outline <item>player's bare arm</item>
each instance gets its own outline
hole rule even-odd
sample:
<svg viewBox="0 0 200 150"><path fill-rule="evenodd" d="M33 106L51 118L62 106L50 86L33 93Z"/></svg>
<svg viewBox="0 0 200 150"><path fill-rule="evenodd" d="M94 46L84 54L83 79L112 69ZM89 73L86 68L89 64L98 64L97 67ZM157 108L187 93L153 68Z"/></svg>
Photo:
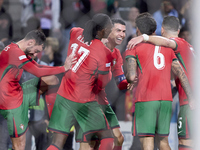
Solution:
<svg viewBox="0 0 200 150"><path fill-rule="evenodd" d="M40 94L44 93L46 91L50 88L56 86L58 86L59 82L59 78L58 80L57 76L53 75L51 76L47 76L41 77L40 90Z"/></svg>
<svg viewBox="0 0 200 150"><path fill-rule="evenodd" d="M194 109L194 103L193 99L194 101L192 94L192 90L187 77L185 74L183 69L180 64L178 60L174 61L172 63L172 71L176 77L178 77L181 83L182 87L184 90L188 98L190 107L192 109Z"/></svg>
<svg viewBox="0 0 200 150"><path fill-rule="evenodd" d="M135 79L137 75L136 76L137 63L135 58L128 58L127 61L126 66L127 64L127 71L126 78L129 84L130 83L134 83Z"/></svg>
<svg viewBox="0 0 200 150"><path fill-rule="evenodd" d="M127 48L130 49L131 49L136 45L142 42L148 42L158 46L163 46L168 47L174 49L176 48L176 43L175 41L161 36L157 36L153 35L149 36L145 34L141 35L137 37L131 39L128 43L128 44Z"/></svg>

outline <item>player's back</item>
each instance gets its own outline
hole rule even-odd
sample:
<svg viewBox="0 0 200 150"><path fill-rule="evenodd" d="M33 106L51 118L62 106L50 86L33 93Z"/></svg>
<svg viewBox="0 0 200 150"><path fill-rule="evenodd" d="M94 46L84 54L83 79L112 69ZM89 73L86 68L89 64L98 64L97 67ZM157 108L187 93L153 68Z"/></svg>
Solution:
<svg viewBox="0 0 200 150"><path fill-rule="evenodd" d="M0 64L0 104L0 109L12 109L18 107L22 102L22 97L23 99L21 87L19 83L19 81L23 71L20 66L28 60L25 55L25 53L21 50L19 48L17 44L11 43L11 44L5 47L0 56L1 63Z"/></svg>
<svg viewBox="0 0 200 150"><path fill-rule="evenodd" d="M72 53L74 53L77 58L77 63L72 66L71 70L67 72L63 78L61 85L59 89L58 94L70 100L78 102L83 103L96 100L95 99L95 95L92 90L97 76L97 73L105 74L105 75L109 73L112 59L111 56L110 50L106 48L100 40L96 39L92 40L91 44L85 43L82 35L83 29L79 28L74 28L71 30L70 37L70 41L68 49L68 55Z"/></svg>
<svg viewBox="0 0 200 150"><path fill-rule="evenodd" d="M138 82L136 94L136 100L139 101L146 101L163 100L167 100L172 101L171 90L170 78L171 76L171 67L173 59L177 59L172 49L169 48L156 46L152 44L146 43L140 43L136 47L129 52L128 50L126 55L132 55L136 58L138 67L137 71L139 80Z"/></svg>
<svg viewBox="0 0 200 150"><path fill-rule="evenodd" d="M184 70L185 73L189 80L191 86L192 80L192 61L194 58L194 50L192 46L186 41L182 38L171 38L176 41L177 45L177 49L175 50L174 51L181 65ZM176 83L179 93L179 97L180 105L188 104L187 97L182 87L179 79L176 79Z"/></svg>

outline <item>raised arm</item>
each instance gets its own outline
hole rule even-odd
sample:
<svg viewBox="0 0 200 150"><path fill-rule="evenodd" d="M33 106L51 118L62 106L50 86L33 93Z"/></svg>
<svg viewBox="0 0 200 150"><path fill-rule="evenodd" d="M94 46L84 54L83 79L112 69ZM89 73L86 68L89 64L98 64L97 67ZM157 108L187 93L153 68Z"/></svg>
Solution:
<svg viewBox="0 0 200 150"><path fill-rule="evenodd" d="M137 37L133 38L128 42L127 49L131 49L132 48L136 45L142 42L147 42L151 43L155 45L168 47L173 49L177 48L175 47L177 46L175 41L161 36L149 35L151 36L144 34L142 35L141 35Z"/></svg>
<svg viewBox="0 0 200 150"><path fill-rule="evenodd" d="M189 103L190 108L193 109L194 109L194 100L192 94L192 90L187 77L184 72L184 71L181 66L178 60L176 60L172 62L172 71L176 77L178 77L181 83L182 87L184 90L187 96Z"/></svg>
<svg viewBox="0 0 200 150"><path fill-rule="evenodd" d="M44 66L36 64L35 65L35 61L32 61L27 63L22 66L23 69L32 74L38 77L46 76L51 75L59 74L69 70L72 64L76 63L76 59L72 53L71 55L70 55L66 58L64 66L56 67L52 67Z"/></svg>

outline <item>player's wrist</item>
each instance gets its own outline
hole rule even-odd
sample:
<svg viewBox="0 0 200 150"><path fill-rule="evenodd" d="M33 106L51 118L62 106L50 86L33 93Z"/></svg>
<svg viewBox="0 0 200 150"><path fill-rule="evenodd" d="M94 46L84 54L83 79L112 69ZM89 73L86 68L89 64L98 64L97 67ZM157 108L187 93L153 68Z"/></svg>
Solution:
<svg viewBox="0 0 200 150"><path fill-rule="evenodd" d="M143 38L143 39L146 43L149 39L149 36L146 34L142 34Z"/></svg>

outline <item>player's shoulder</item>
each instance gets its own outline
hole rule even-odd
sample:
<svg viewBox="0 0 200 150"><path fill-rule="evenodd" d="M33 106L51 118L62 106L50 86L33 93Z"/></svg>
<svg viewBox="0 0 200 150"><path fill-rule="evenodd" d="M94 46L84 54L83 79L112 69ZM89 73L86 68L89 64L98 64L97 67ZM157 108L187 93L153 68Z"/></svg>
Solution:
<svg viewBox="0 0 200 150"><path fill-rule="evenodd" d="M83 30L83 29L79 27L73 27L70 31L70 35L76 34L81 32L82 34Z"/></svg>

